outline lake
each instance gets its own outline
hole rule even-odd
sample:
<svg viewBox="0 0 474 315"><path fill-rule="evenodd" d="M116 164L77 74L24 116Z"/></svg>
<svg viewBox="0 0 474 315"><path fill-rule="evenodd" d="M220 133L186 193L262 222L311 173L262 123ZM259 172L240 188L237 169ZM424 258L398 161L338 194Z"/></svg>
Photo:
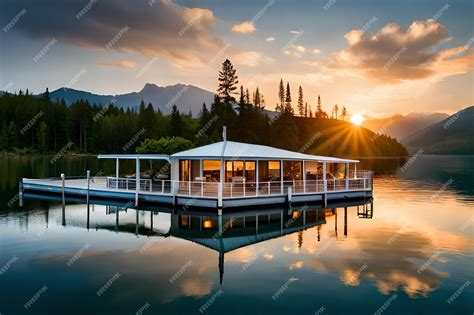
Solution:
<svg viewBox="0 0 474 315"><path fill-rule="evenodd" d="M68 176L83 176L89 168L93 174L113 174L114 161L99 161L92 157L66 157L51 165L49 157L23 157L3 155L0 160L0 314L226 314L472 314L474 310L474 255L473 251L474 205L474 157L446 156L419 156L406 168L403 161L395 159L363 159L361 169L375 169L374 199L355 204L340 204L324 210L313 204L290 209L270 208L247 209L244 213L224 213L221 223L213 213L190 211L175 211L163 207L131 208L126 205L95 201L88 205L68 199L64 208L59 200L42 196L26 196L23 207L18 207L18 183L21 177L38 177L59 176L63 171ZM132 164L120 166L133 170Z"/></svg>

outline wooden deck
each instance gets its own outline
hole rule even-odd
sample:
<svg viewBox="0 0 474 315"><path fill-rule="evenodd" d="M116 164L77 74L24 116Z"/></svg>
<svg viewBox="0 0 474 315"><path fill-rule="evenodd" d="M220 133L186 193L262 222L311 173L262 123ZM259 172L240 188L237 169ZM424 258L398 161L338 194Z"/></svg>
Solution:
<svg viewBox="0 0 474 315"><path fill-rule="evenodd" d="M224 183L221 197L219 192L220 184L215 182L154 181L150 179L140 179L139 190L135 179L131 178L97 177L91 178L88 185L87 178L68 178L63 181L59 178L45 179L23 179L21 185L23 191L51 194L62 194L70 196L84 196L131 201L137 203L142 201L146 202L188 206L207 207L216 208L220 201L223 208L272 204L316 202L327 203L328 200L334 200L372 197L372 178L367 176L362 178L338 179L324 181L320 180L309 181L287 181L236 183Z"/></svg>

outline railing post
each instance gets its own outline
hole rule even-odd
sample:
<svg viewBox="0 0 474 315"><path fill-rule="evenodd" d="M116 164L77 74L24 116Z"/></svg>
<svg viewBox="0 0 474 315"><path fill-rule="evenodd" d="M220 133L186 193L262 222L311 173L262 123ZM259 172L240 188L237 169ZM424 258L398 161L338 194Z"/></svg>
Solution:
<svg viewBox="0 0 474 315"><path fill-rule="evenodd" d="M162 194L164 194L164 190L165 184L164 186L165 182L164 180L161 181L162 187ZM171 190L171 187L170 188Z"/></svg>
<svg viewBox="0 0 474 315"><path fill-rule="evenodd" d="M267 182L268 186L268 195L270 195L270 182Z"/></svg>
<svg viewBox="0 0 474 315"><path fill-rule="evenodd" d="M223 184L224 183L220 182L218 184L218 207L221 208L223 204L223 200L222 202L223 196Z"/></svg>
<svg viewBox="0 0 474 315"><path fill-rule="evenodd" d="M203 181L201 178L201 196L205 195L203 194L204 190L203 185Z"/></svg>
<svg viewBox="0 0 474 315"><path fill-rule="evenodd" d="M345 163L345 182L346 190L349 190L349 163Z"/></svg>
<svg viewBox="0 0 474 315"><path fill-rule="evenodd" d="M61 173L61 183L62 199L62 203L64 206L65 202L65 174L63 173Z"/></svg>
<svg viewBox="0 0 474 315"><path fill-rule="evenodd" d="M244 177L243 182L243 195L245 198L246 194L246 188L245 190L246 186L246 182Z"/></svg>
<svg viewBox="0 0 474 315"><path fill-rule="evenodd" d="M303 163L303 193L306 193L306 165L305 161L301 162Z"/></svg>
<svg viewBox="0 0 474 315"><path fill-rule="evenodd" d="M88 175L86 175L87 179L87 191L86 202L88 205L89 201L89 196L90 180L90 170L87 170L86 174Z"/></svg>
<svg viewBox="0 0 474 315"><path fill-rule="evenodd" d="M326 162L323 162L323 183L324 201L324 205L326 208L327 204L327 173L326 175L327 170L327 166Z"/></svg>

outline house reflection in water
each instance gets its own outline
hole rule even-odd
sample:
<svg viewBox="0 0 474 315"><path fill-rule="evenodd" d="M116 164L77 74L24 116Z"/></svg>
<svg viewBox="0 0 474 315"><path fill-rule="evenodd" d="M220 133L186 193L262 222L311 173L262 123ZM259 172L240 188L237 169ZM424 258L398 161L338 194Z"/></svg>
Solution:
<svg viewBox="0 0 474 315"><path fill-rule="evenodd" d="M224 258L225 254L235 250L271 239L298 232L314 227L318 227L317 241L320 241L320 226L326 223L326 218L334 216L335 222L335 233L337 237L338 211L338 207L342 210L344 225L343 236L348 237L348 207L357 207L357 214L360 219L371 219L373 215L373 203L371 199L365 200L333 203L324 208L319 205L307 205L291 208L265 208L241 210L235 212L227 211L222 215L218 216L212 208L210 212L204 212L200 209L174 210L170 208L151 207L135 209L130 204L116 203L108 201L93 200L94 204L87 204L87 214L85 222L75 217L68 221L68 212L65 206L62 207L62 225L69 226L91 228L90 213L95 204L106 205L106 217L115 216L114 221L107 218L95 218L92 227L98 230L108 230L123 233L132 233L138 236L157 237L162 237L166 238L170 236L191 241L216 251L220 254L218 264L221 285L223 280L224 270ZM153 217L160 213L165 213L169 215L170 221L166 228L154 226L154 221ZM134 222L129 219L124 222L120 220L120 213L132 211L134 218ZM25 198L38 199L51 199L51 197L35 195L25 195ZM145 225L144 215L150 217ZM80 200L66 199L66 203Z"/></svg>

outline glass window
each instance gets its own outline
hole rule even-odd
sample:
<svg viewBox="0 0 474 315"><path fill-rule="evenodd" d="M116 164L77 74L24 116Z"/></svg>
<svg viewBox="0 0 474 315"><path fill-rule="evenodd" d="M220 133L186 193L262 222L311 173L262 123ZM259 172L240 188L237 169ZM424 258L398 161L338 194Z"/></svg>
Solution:
<svg viewBox="0 0 474 315"><path fill-rule="evenodd" d="M246 161L245 164L245 177L247 182L255 182L256 171L255 167L256 167L255 161Z"/></svg>
<svg viewBox="0 0 474 315"><path fill-rule="evenodd" d="M189 160L180 160L179 165L179 180L182 181L189 181L190 179L190 165Z"/></svg>
<svg viewBox="0 0 474 315"><path fill-rule="evenodd" d="M302 161L283 161L283 168L284 180L302 180Z"/></svg>
<svg viewBox="0 0 474 315"><path fill-rule="evenodd" d="M273 181L279 181L280 179L280 161L258 161L259 165L259 180L260 182Z"/></svg>
<svg viewBox="0 0 474 315"><path fill-rule="evenodd" d="M219 182L220 180L220 161L218 160L204 160L203 163L203 175L206 179L206 181L211 182Z"/></svg>

